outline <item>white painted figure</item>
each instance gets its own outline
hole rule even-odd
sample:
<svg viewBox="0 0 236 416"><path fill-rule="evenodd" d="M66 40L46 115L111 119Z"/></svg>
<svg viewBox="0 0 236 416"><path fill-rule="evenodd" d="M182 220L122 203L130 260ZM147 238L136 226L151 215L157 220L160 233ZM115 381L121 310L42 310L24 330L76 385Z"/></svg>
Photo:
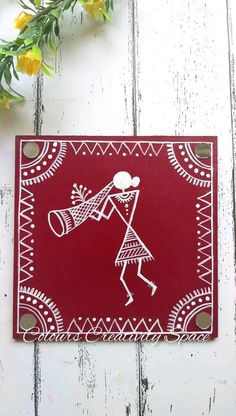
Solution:
<svg viewBox="0 0 236 416"><path fill-rule="evenodd" d="M132 223L139 195L140 190L127 190L132 187L136 188L140 182L140 177L132 177L128 172L120 171L114 175L113 180L94 196L86 200L86 199L92 192L81 185L74 184L71 197L73 206L62 210L54 210L49 212L48 216L48 220L51 230L59 237L61 237L79 226L89 218L99 221L103 219L109 220L113 212L117 212L126 227L124 238L115 261L115 266L122 266L120 279L127 293L128 298L126 306L133 302L133 295L130 291L125 281L124 277L127 265L134 263L138 264L137 271L137 276L145 282L151 289L151 295L153 296L157 289L156 285L142 274L142 263L146 261L150 261L154 259L151 253L139 237L132 227ZM115 187L120 192L111 193Z"/></svg>
<svg viewBox="0 0 236 416"><path fill-rule="evenodd" d="M113 178L113 184L116 189L121 190L121 192L110 194L106 199L101 209L95 209L90 217L99 221L103 218L109 220L113 212L116 211L126 226L126 230L122 244L116 258L115 263L116 266L122 266L122 270L120 275L120 279L127 293L128 299L125 305L128 305L134 301L133 296L126 283L124 277L127 265L133 263L137 263L137 276L145 282L151 289L151 295L153 296L156 291L157 287L155 284L144 276L141 271L143 262L152 260L154 259L151 253L139 237L132 227L132 223L139 195L139 190L135 190L127 191L131 187L137 187L140 182L140 177L135 177L131 178L131 176L128 172L120 171ZM105 214L107 207L109 211Z"/></svg>

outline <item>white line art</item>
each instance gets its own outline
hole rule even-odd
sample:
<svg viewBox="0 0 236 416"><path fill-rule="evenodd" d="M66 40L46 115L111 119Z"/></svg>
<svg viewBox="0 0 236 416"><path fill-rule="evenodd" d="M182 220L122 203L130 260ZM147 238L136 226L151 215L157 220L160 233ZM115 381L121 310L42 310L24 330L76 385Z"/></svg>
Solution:
<svg viewBox="0 0 236 416"><path fill-rule="evenodd" d="M44 141L42 149L37 158L36 158L28 163L21 163L21 168L22 186L28 186L34 184L40 183L49 178L53 176L62 163L66 153L67 146L65 142L53 141L55 142Z"/></svg>
<svg viewBox="0 0 236 416"><path fill-rule="evenodd" d="M22 283L32 278L33 274L32 273L34 269L33 264L34 251L33 246L33 235L34 225L32 219L32 215L34 208L34 203L35 201L33 193L26 189L22 187L21 192L20 206L20 210L19 239L20 237L19 246L19 251L20 273L20 282Z"/></svg>
<svg viewBox="0 0 236 416"><path fill-rule="evenodd" d="M212 230L211 217L212 197L211 192L209 192L197 198L197 202L196 206L197 210L197 215L196 219L198 223L198 247L197 251L198 255L197 257L198 263L198 268L197 273L199 274L198 278L209 284L211 284L213 280L212 276L213 272L212 267Z"/></svg>
<svg viewBox="0 0 236 416"><path fill-rule="evenodd" d="M183 177L188 182L196 186L205 187L211 187L211 182L212 170L211 166L205 164L195 156L192 150L190 143L181 144L175 143L177 144L167 144L167 151L170 162L179 175Z"/></svg>
<svg viewBox="0 0 236 416"><path fill-rule="evenodd" d="M166 329L171 332L188 332L188 327L192 319L196 317L197 313L198 313L210 307L212 310L212 295L211 288L203 288L192 291L194 292L188 294L175 305L169 316L168 324ZM202 328L201 330L198 332L202 332Z"/></svg>
<svg viewBox="0 0 236 416"><path fill-rule="evenodd" d="M84 155L88 154L93 155L111 155L109 156L122 154L124 156L128 155L132 155L139 156L139 155L146 156L158 156L164 144L159 142L149 142L121 141L101 142L87 141L86 140L79 142L70 142L75 154L76 155L80 154Z"/></svg>
<svg viewBox="0 0 236 416"><path fill-rule="evenodd" d="M126 335L129 334L162 334L163 330L160 324L159 319L152 319L142 318L138 320L136 318L132 319L114 318L116 319L106 318L81 318L73 318L68 327L67 332L69 333L88 334L86 333L95 334L102 334L104 333Z"/></svg>
<svg viewBox="0 0 236 416"><path fill-rule="evenodd" d="M137 177L132 178L128 172L122 171L116 173L112 181L94 196L87 200L83 199L91 193L81 185L79 188L74 184L72 193L73 203L77 200L80 205L61 210L53 210L48 213L48 221L51 229L59 238L67 234L80 225L89 218L99 221L103 219L109 220L114 211L115 211L126 226L126 230L124 238L115 261L115 266L122 266L122 270L120 275L120 279L127 293L128 299L124 306L126 306L133 302L133 295L129 289L124 278L127 266L129 264L138 263L137 275L141 280L151 288L151 297L156 293L157 285L142 274L142 263L148 261L154 260L152 254L139 237L133 228L132 223L139 195L139 190L126 191L131 187L138 187L141 178ZM122 192L110 193L112 188L115 188Z"/></svg>
<svg viewBox="0 0 236 416"><path fill-rule="evenodd" d="M21 313L25 313L25 311L28 311L34 315L37 321L36 326L40 328L40 332L59 332L63 331L63 321L59 310L55 303L43 293L38 290L34 288L26 287L20 287L19 294L19 309Z"/></svg>

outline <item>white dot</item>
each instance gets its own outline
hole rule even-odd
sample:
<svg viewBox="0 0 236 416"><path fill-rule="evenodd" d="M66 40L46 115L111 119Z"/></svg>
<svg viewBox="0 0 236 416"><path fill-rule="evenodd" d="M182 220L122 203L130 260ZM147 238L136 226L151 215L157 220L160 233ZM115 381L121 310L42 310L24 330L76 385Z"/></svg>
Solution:
<svg viewBox="0 0 236 416"><path fill-rule="evenodd" d="M198 301L200 304L202 302L202 298L199 298Z"/></svg>
<svg viewBox="0 0 236 416"><path fill-rule="evenodd" d="M34 267L32 265L29 269L30 271L34 271Z"/></svg>
<svg viewBox="0 0 236 416"><path fill-rule="evenodd" d="M188 158L184 158L184 161L187 162L190 160Z"/></svg>
<svg viewBox="0 0 236 416"><path fill-rule="evenodd" d="M99 152L96 153L98 157L100 154Z"/></svg>
<svg viewBox="0 0 236 416"><path fill-rule="evenodd" d="M52 150L52 153L55 153L56 151L56 149L54 147Z"/></svg>
<svg viewBox="0 0 236 416"><path fill-rule="evenodd" d="M205 175L207 176L205 177L210 178L210 174L209 173Z"/></svg>
<svg viewBox="0 0 236 416"><path fill-rule="evenodd" d="M109 318L108 316L106 319L107 322L110 322L111 320L110 316Z"/></svg>
<svg viewBox="0 0 236 416"><path fill-rule="evenodd" d="M185 311L184 310L181 312L183 316L184 314L185 316Z"/></svg>
<svg viewBox="0 0 236 416"><path fill-rule="evenodd" d="M192 306L196 305L196 303L197 302L193 301L191 303Z"/></svg>
<svg viewBox="0 0 236 416"><path fill-rule="evenodd" d="M30 171L32 174L36 172L34 171L36 170L32 169Z"/></svg>
<svg viewBox="0 0 236 416"><path fill-rule="evenodd" d="M44 315L48 315L48 311L44 311Z"/></svg>
<svg viewBox="0 0 236 416"><path fill-rule="evenodd" d="M200 208L200 204L196 204L196 208Z"/></svg>
<svg viewBox="0 0 236 416"><path fill-rule="evenodd" d="M20 299L24 299L24 295L22 295L21 294Z"/></svg>
<svg viewBox="0 0 236 416"><path fill-rule="evenodd" d="M200 219L200 217L196 217L196 220L199 221Z"/></svg>
<svg viewBox="0 0 236 416"><path fill-rule="evenodd" d="M30 200L33 202L35 202L35 199L33 198Z"/></svg>
<svg viewBox="0 0 236 416"><path fill-rule="evenodd" d="M195 173L198 173L199 171L198 167L197 169L196 167L194 170Z"/></svg>
<svg viewBox="0 0 236 416"><path fill-rule="evenodd" d="M127 204L125 204L125 208L128 208L129 205Z"/></svg>
<svg viewBox="0 0 236 416"><path fill-rule="evenodd" d="M112 156L112 153L109 153L109 156Z"/></svg>
<svg viewBox="0 0 236 416"><path fill-rule="evenodd" d="M32 302L33 304L37 304L37 300L35 298Z"/></svg>
<svg viewBox="0 0 236 416"><path fill-rule="evenodd" d="M92 317L92 321L96 321L96 320L95 316L93 319Z"/></svg>
<svg viewBox="0 0 236 416"><path fill-rule="evenodd" d="M198 229L197 234L200 234L200 231Z"/></svg>
<svg viewBox="0 0 236 416"><path fill-rule="evenodd" d="M201 270L197 269L197 273L200 273L200 271Z"/></svg>
<svg viewBox="0 0 236 416"><path fill-rule="evenodd" d="M194 165L190 164L188 165L189 169L192 169L194 167L192 166Z"/></svg>
<svg viewBox="0 0 236 416"><path fill-rule="evenodd" d="M205 299L207 300L205 301L207 301L211 300L210 299L209 295L208 297L207 295Z"/></svg>
<svg viewBox="0 0 236 416"><path fill-rule="evenodd" d="M52 324L50 327L51 330L54 330L55 328L54 324L53 326Z"/></svg>
<svg viewBox="0 0 236 416"><path fill-rule="evenodd" d="M31 211L31 215L34 215L34 211Z"/></svg>
<svg viewBox="0 0 236 416"><path fill-rule="evenodd" d="M80 320L82 320L82 317L77 318Z"/></svg>
<svg viewBox="0 0 236 416"><path fill-rule="evenodd" d="M200 256L197 256L197 259L200 259Z"/></svg>
<svg viewBox="0 0 236 416"><path fill-rule="evenodd" d="M134 155L137 157L140 155L137 153Z"/></svg>
<svg viewBox="0 0 236 416"><path fill-rule="evenodd" d="M121 317L117 318L120 320L118 321L122 321L123 318Z"/></svg>
<svg viewBox="0 0 236 416"><path fill-rule="evenodd" d="M50 316L47 320L48 322L52 322L52 318Z"/></svg>
<svg viewBox="0 0 236 416"><path fill-rule="evenodd" d="M182 317L178 317L178 321L180 322L184 319Z"/></svg>
<svg viewBox="0 0 236 416"><path fill-rule="evenodd" d="M153 154L151 153L149 153L150 158Z"/></svg>
<svg viewBox="0 0 236 416"><path fill-rule="evenodd" d="M44 161L42 162L45 167L47 165L47 161Z"/></svg>
<svg viewBox="0 0 236 416"><path fill-rule="evenodd" d="M150 318L147 320L150 322L153 320Z"/></svg>
<svg viewBox="0 0 236 416"><path fill-rule="evenodd" d="M23 173L24 176L28 176L28 174L26 171L24 172Z"/></svg>
<svg viewBox="0 0 236 416"><path fill-rule="evenodd" d="M126 156L126 153L122 153L123 156Z"/></svg>
<svg viewBox="0 0 236 416"><path fill-rule="evenodd" d="M202 244L199 242L196 244L199 246Z"/></svg>
<svg viewBox="0 0 236 416"><path fill-rule="evenodd" d="M181 324L177 324L176 328L181 329Z"/></svg>
<svg viewBox="0 0 236 416"><path fill-rule="evenodd" d="M30 255L31 256L35 255L34 254L31 250Z"/></svg>
<svg viewBox="0 0 236 416"><path fill-rule="evenodd" d="M52 159L52 155L50 153L48 156L48 159Z"/></svg>
<svg viewBox="0 0 236 416"><path fill-rule="evenodd" d="M34 239L31 239L31 244L35 243L34 242Z"/></svg>
<svg viewBox="0 0 236 416"><path fill-rule="evenodd" d="M202 170L200 173L201 176L204 176L205 174L204 170L203 172Z"/></svg>
<svg viewBox="0 0 236 416"><path fill-rule="evenodd" d="M30 227L32 228L35 228L35 225L33 224L32 223Z"/></svg>
<svg viewBox="0 0 236 416"><path fill-rule="evenodd" d="M53 143L53 147L57 147L57 144L59 143L55 142Z"/></svg>
<svg viewBox="0 0 236 416"><path fill-rule="evenodd" d="M184 156L185 154L184 150L183 152L182 150L181 155Z"/></svg>
<svg viewBox="0 0 236 416"><path fill-rule="evenodd" d="M27 301L30 302L31 301L31 297L27 297Z"/></svg>
<svg viewBox="0 0 236 416"><path fill-rule="evenodd" d="M133 318L133 321L136 321L136 318Z"/></svg>
<svg viewBox="0 0 236 416"><path fill-rule="evenodd" d="M43 304L39 305L39 309L43 309L43 305L41 305Z"/></svg>
<svg viewBox="0 0 236 416"><path fill-rule="evenodd" d="M179 145L179 147L178 145L179 149L183 149L183 145Z"/></svg>
<svg viewBox="0 0 236 416"><path fill-rule="evenodd" d="M84 151L83 150L82 155L86 155L86 152Z"/></svg>
<svg viewBox="0 0 236 416"><path fill-rule="evenodd" d="M190 308L189 304L187 307L188 311Z"/></svg>

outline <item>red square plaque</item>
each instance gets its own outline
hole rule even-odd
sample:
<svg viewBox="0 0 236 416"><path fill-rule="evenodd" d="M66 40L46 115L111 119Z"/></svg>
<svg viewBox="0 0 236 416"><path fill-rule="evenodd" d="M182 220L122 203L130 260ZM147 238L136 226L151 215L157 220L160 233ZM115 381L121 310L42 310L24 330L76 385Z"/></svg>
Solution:
<svg viewBox="0 0 236 416"><path fill-rule="evenodd" d="M80 137L25 136L16 138L15 235L14 285L14 338L28 340L137 340L157 340L161 338L168 340L207 340L217 336L217 146L216 137Z"/></svg>

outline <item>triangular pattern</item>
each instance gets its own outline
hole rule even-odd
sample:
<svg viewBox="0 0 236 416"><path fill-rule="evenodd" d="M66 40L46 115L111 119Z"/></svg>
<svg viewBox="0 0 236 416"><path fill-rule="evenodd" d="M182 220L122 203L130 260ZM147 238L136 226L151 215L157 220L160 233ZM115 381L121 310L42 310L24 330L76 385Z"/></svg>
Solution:
<svg viewBox="0 0 236 416"><path fill-rule="evenodd" d="M85 333L94 334L92 333L101 334L107 333L112 334L119 334L123 335L128 334L161 334L163 331L158 318L153 323L153 319L149 319L143 318L139 320L133 319L129 319L125 320L121 318L117 318L113 319L109 318L101 318L98 320L93 321L93 319L86 317L88 318L74 318L70 323L66 332L69 333L87 334Z"/></svg>
<svg viewBox="0 0 236 416"><path fill-rule="evenodd" d="M20 232L19 251L20 263L20 283L24 282L33 277L29 267L32 267L33 261L31 257L30 258L30 253L33 252L33 247L31 243L32 231L31 227L32 223L32 217L30 213L33 209L32 200L34 196L32 192L25 188L21 188L20 212L20 224L19 228Z"/></svg>
<svg viewBox="0 0 236 416"><path fill-rule="evenodd" d="M139 156L140 155L144 156L148 154L151 156L158 156L160 151L163 146L163 143L145 142L123 141L122 142L116 141L104 143L105 142L80 141L76 142L70 142L71 145L74 151L75 155L82 154L87 154L93 155L100 154L105 155L107 154L126 155L126 154Z"/></svg>
<svg viewBox="0 0 236 416"><path fill-rule="evenodd" d="M199 278L207 283L212 284L212 241L211 218L211 211L212 203L211 201L212 197L211 192L209 192L197 198L198 202L197 207L197 213L200 219L198 223L200 233L198 237L198 251L197 249L199 260L198 262Z"/></svg>

